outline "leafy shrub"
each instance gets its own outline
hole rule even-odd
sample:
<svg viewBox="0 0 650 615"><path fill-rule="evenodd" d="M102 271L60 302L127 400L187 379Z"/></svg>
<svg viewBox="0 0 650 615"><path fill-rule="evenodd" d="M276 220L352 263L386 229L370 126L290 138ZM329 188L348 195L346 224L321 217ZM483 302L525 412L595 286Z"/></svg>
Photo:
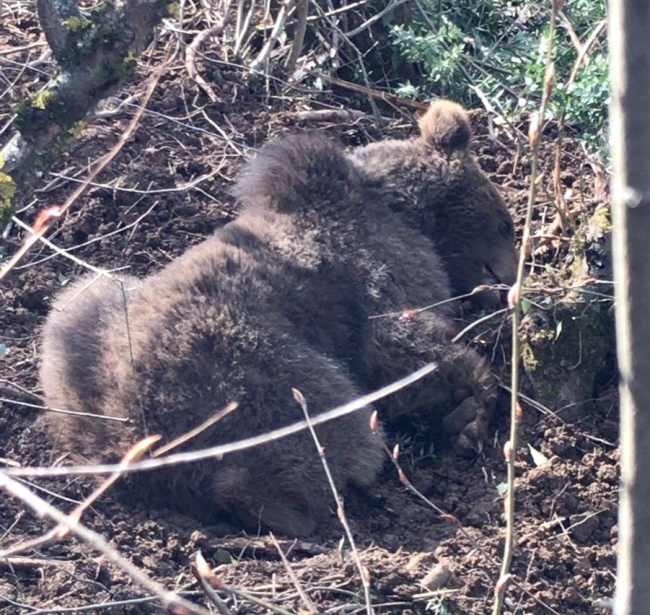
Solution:
<svg viewBox="0 0 650 615"><path fill-rule="evenodd" d="M414 7L411 23L390 26L391 35L398 50L397 62L413 63L418 76L399 87L398 92L404 96L448 96L472 106L478 103L477 90L497 108L510 115L539 108L548 47L547 38L550 16L550 3L524 2L509 0L420 0ZM569 78L579 54L571 38L571 28L583 45L606 15L605 0L576 0L563 5L563 16L557 26L554 54L556 65L556 88L548 110L548 118L557 118L564 112L567 124L577 129L592 149L600 149L605 140L609 90L606 40L604 28L591 48L572 83Z"/></svg>

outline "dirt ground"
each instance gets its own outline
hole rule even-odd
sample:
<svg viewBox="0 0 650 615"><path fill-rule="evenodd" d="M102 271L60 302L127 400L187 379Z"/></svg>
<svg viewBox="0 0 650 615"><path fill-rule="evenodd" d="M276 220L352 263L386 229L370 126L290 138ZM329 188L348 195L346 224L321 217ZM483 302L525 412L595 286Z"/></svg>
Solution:
<svg viewBox="0 0 650 615"><path fill-rule="evenodd" d="M303 122L295 112L339 107L369 110L366 97L340 88L310 91L306 86L284 92L274 81L252 80L237 65L222 61L223 51L215 44L206 46L200 69L220 97L213 104L188 75L181 57L163 75L135 134L93 187L57 225L51 241L92 265L145 274L160 268L237 213L228 189L246 153L274 134L307 128L326 131L350 145L411 133L413 110L381 103L382 113L396 120L378 130L371 118L334 122ZM493 440L479 459L463 460L445 448L434 448L417 433L390 434L389 443L402 442L401 464L415 486L431 501L458 519L462 531L402 486L388 462L370 503L349 500L347 511L360 554L370 576L372 603L377 613L485 614L490 611L504 545L502 486L506 478L502 450L508 436L509 418L504 408L491 426ZM600 374L587 410L571 423L553 412L523 402L516 499L516 539L512 571L517 581L507 592L506 613L597 613L599 602L613 596L617 532L618 418L614 366ZM207 604L191 571L191 555L199 549L227 584L297 613L304 608L298 585L323 613L365 613L360 576L334 512L331 525L307 542L279 541L289 560L290 574L269 537L245 535L226 527L206 527L172 512L119 501L110 492L85 515L83 521L150 577L200 603ZM52 464L51 446L31 426L41 409L15 403L41 404L37 379L39 330L54 292L83 269L44 246L35 247L0 288L0 461L4 466ZM70 612L95 604L97 612L128 614L163 612L151 595L82 542L68 539L32 549L11 560L0 560L0 614ZM26 201L18 217L30 223L41 208L61 203L87 173L87 165L110 150L131 119L136 101L118 108L114 101L103 110L109 116L92 119L50 175ZM530 164L510 132L478 112L473 115L477 153L486 172L503 188L521 232ZM572 262L570 234L553 229L552 184L553 134L550 130L543 154L544 185L535 208L536 272L563 272ZM564 141L560 182L575 224L580 225L608 199L601 180L570 135ZM11 104L42 87L54 67L38 46L0 59L3 81L0 114L2 126L11 114ZM0 550L39 536L52 525L33 516L22 503L4 494L0 498ZM466 337L490 357L504 382L509 382L509 317L499 314ZM66 511L92 489L87 480L30 480L41 496ZM0 27L0 52L42 40L33 16L16 14L14 22ZM156 58L150 55L119 95L120 100L143 93ZM226 598L232 613L265 613L269 610L242 598ZM4 259L18 248L25 235L14 224L1 244ZM524 393L534 398L535 390L524 377ZM483 315L467 313L463 325ZM430 581L434 571L443 582Z"/></svg>

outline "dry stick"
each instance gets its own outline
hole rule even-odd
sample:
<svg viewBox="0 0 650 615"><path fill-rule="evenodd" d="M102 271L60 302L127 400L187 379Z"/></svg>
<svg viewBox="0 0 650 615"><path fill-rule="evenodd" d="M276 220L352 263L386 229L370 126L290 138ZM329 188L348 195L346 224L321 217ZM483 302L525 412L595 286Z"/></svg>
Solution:
<svg viewBox="0 0 650 615"><path fill-rule="evenodd" d="M56 219L62 216L83 194L92 182L106 167L122 149L137 127L156 86L171 60L171 56L165 62L154 74L151 78L150 83L144 96L140 107L138 107L128 127L119 138L115 146L97 162L95 167L86 178L65 202L62 206L55 209L51 208L50 214L46 211L41 224L35 230L34 234L26 239L21 247L0 271L0 282L9 273L39 239L43 237L50 228Z"/></svg>
<svg viewBox="0 0 650 615"><path fill-rule="evenodd" d="M300 0L297 10L298 15L295 33L291 51L286 63L286 68L289 75L293 74L297 60L300 56L304 44L304 40L307 28L307 20L309 8L309 0Z"/></svg>
<svg viewBox="0 0 650 615"><path fill-rule="evenodd" d="M79 412L62 409L53 408L48 406L30 403L12 399L1 397L0 402L14 404L20 406L43 410L55 413L79 417L83 417L95 419L119 422L124 423L129 422L129 417L110 417L103 415L83 412Z"/></svg>
<svg viewBox="0 0 650 615"><path fill-rule="evenodd" d="M317 450L325 471L329 484L337 505L337 515L346 533L355 562L358 568L364 592L366 611L368 615L374 614L371 601L369 571L363 564L345 514L344 503L338 491L329 467L325 454L325 449L321 445L312 423L305 398L299 390L292 388L294 398L301 407L308 425L309 430L316 446Z"/></svg>
<svg viewBox="0 0 650 615"><path fill-rule="evenodd" d="M352 41L349 36L344 33L338 26L336 21L331 18L325 18L330 26L334 36L340 37L357 56L358 62L358 66L361 71L363 80L367 89L370 90L371 88L369 77L364 62L364 55L356 45ZM373 96L367 95L368 101L373 113L375 120L378 125L382 125L382 117L378 107ZM324 12L317 1L311 0L318 13L322 15ZM338 48L341 46L335 41L336 51L336 59L338 63Z"/></svg>
<svg viewBox="0 0 650 615"><path fill-rule="evenodd" d="M308 17L308 22L315 22L342 14L350 12L369 3L369 0L360 0L360 1L344 5L338 8L334 9L333 8L325 12L323 12L319 15L313 15L310 17Z"/></svg>
<svg viewBox="0 0 650 615"><path fill-rule="evenodd" d="M232 412L238 407L238 403L232 402L199 425L165 445L157 449L153 453L153 457L159 457L164 454L193 438L213 425Z"/></svg>
<svg viewBox="0 0 650 615"><path fill-rule="evenodd" d="M250 25L251 20L255 12L256 7L255 0L251 0L251 4L245 19L242 24L241 17L244 6L244 0L239 0L237 15L237 23L235 39L235 43L233 51L234 56L238 57L242 48L245 36L247 35Z"/></svg>
<svg viewBox="0 0 650 615"><path fill-rule="evenodd" d="M221 577L217 576L205 560L200 552L197 552L194 564L197 572L209 587L215 590L221 590L238 598L263 607L268 610L283 615L296 615L280 606L224 583ZM215 594L210 594L211 598ZM219 599L223 605L224 602Z"/></svg>
<svg viewBox="0 0 650 615"><path fill-rule="evenodd" d="M495 317L506 313L510 311L510 307L500 309L481 317L469 324L458 333L451 341L452 344L455 344L471 330L477 326Z"/></svg>
<svg viewBox="0 0 650 615"><path fill-rule="evenodd" d="M267 61L277 40L283 31L287 19L289 14L295 8L296 0L285 0L285 2L281 3L281 7L270 35L256 59L251 62L250 67L250 71L255 71Z"/></svg>
<svg viewBox="0 0 650 615"><path fill-rule="evenodd" d="M33 549L52 540L64 538L69 532L69 527L63 524L59 524L46 534L37 538L17 544L1 552L3 557L7 557L11 555ZM111 475L80 504L69 514L68 518L79 522L84 511L90 506L118 480L122 476L122 471L118 470ZM138 459L161 438L158 436L152 436L135 444L126 454L120 462L120 466L123 468L133 461Z"/></svg>
<svg viewBox="0 0 650 615"><path fill-rule="evenodd" d="M459 532L463 535L478 553L480 553L489 563L498 568L498 561L483 548L480 544L463 526L458 518L452 514L447 512L438 506L418 490L411 482L402 468L399 462L399 445L395 445L392 452L378 430L379 421L377 411L375 411L371 418L371 428L375 434L379 439L384 450L390 459L397 472L400 482L412 493L438 514L441 518L454 524ZM562 615L521 585L515 580L511 581L527 596L554 615Z"/></svg>
<svg viewBox="0 0 650 615"><path fill-rule="evenodd" d="M185 54L186 58L185 66L189 75L208 96L213 103L218 102L218 97L209 85L198 72L195 64L197 52L199 48L205 41L214 36L220 36L230 21L230 12L231 2L229 2L225 9L224 16L221 23L202 32L195 37L191 44L187 46Z"/></svg>
<svg viewBox="0 0 650 615"><path fill-rule="evenodd" d="M298 594L302 600L309 613L316 615L319 612L316 606L304 590L301 584L282 549L280 545L272 532L269 535L272 542L279 554L290 578Z"/></svg>
<svg viewBox="0 0 650 615"><path fill-rule="evenodd" d="M332 84L350 90L365 94L366 96L383 100L396 105L400 105L420 110L426 111L431 105L403 98L394 94L382 91L327 75L318 75L323 79L328 81Z"/></svg>
<svg viewBox="0 0 650 615"><path fill-rule="evenodd" d="M64 257L81 266L101 276L113 277L105 270L96 267L74 255L70 254L67 250L60 248L41 235L31 227L15 216L12 216L11 220L47 246L57 254ZM95 278L92 282L94 283L99 278Z"/></svg>
<svg viewBox="0 0 650 615"><path fill-rule="evenodd" d="M83 541L97 550L107 559L127 574L137 583L158 597L164 606L170 608L176 605L180 605L195 615L210 615L207 610L191 603L173 592L166 590L163 586L152 580L138 568L121 555L98 534L82 525L77 519L68 516L33 493L27 488L4 472L0 470L0 487L29 506L38 517L47 517L66 527ZM0 552L0 558L4 557L4 552Z"/></svg>
<svg viewBox="0 0 650 615"><path fill-rule="evenodd" d="M386 14L410 0L393 0L380 11L371 17L358 27L346 33L346 36L353 37L359 34L368 28L374 23L386 15Z"/></svg>
<svg viewBox="0 0 650 615"><path fill-rule="evenodd" d="M517 272L517 279L509 294L508 301L513 311L511 424L510 436L504 447L504 455L507 465L507 491L504 503L506 518L506 533L503 560L499 579L495 585L495 597L492 614L498 615L502 607L506 589L512 579L510 568L513 555L515 539L515 467L519 418L521 410L518 400L520 340L519 329L521 314L521 290L523 283L525 264L530 251L532 213L535 201L538 183L537 177L540 140L540 127L544 118L548 101L554 85L554 64L552 58L556 21L560 0L551 0L551 20L548 37L548 48L542 97L538 114L532 118L529 130L529 138L532 150L531 155L531 181L524 228Z"/></svg>
<svg viewBox="0 0 650 615"><path fill-rule="evenodd" d="M136 462L124 468L116 464L107 464L58 468L29 467L9 469L5 471L6 475L20 477L42 477L109 474L122 469L126 473L137 471L165 467L212 458L219 458L224 455L258 446L300 432L308 427L307 421L300 421L290 425L256 436L237 441L232 443L208 448L203 450L180 453L157 459ZM430 363L401 379L374 392L311 418L311 425L317 425L341 417L361 409L389 395L399 391L436 370L438 365Z"/></svg>
<svg viewBox="0 0 650 615"><path fill-rule="evenodd" d="M563 230L569 227L574 227L573 221L568 212L561 189L560 178L562 146L565 130L566 109L564 107L558 119L558 133L555 144L555 158L553 178L555 196L558 202L553 201L562 225ZM588 38L584 45L579 45L579 40L577 48L579 52L568 79L564 86L564 90L568 91L570 87L574 82L582 65L601 34L606 28L607 24L607 20L605 19L598 23Z"/></svg>
<svg viewBox="0 0 650 615"><path fill-rule="evenodd" d="M195 556L194 566L192 567L192 571L195 577L199 582L208 599L213 603L221 615L231 615L230 611L225 603L208 581L213 574L207 562L203 557L199 550Z"/></svg>
<svg viewBox="0 0 650 615"><path fill-rule="evenodd" d="M236 20L235 25L235 33L234 37L235 43L233 52L236 57L237 55L243 38L244 24L244 11L245 7L244 0L237 0Z"/></svg>
<svg viewBox="0 0 650 615"><path fill-rule="evenodd" d="M434 309L441 306L459 301L463 299L469 298L478 293L487 290L506 290L510 289L506 285L500 284L491 285L481 284L468 293L457 295L420 308L403 309L399 311L368 316L369 320L388 317L398 317L406 319L410 318L420 313Z"/></svg>
<svg viewBox="0 0 650 615"><path fill-rule="evenodd" d="M363 119L373 120L373 118L364 112L359 110L341 109L318 109L320 110L299 111L288 114L297 121L334 122L344 122L351 123ZM384 121L391 121L391 118L384 117Z"/></svg>

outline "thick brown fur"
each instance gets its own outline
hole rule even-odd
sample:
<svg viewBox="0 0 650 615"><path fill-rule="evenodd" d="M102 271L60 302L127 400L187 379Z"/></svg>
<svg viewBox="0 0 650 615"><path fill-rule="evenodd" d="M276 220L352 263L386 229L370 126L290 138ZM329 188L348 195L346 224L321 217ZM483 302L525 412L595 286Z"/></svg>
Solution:
<svg viewBox="0 0 650 615"><path fill-rule="evenodd" d="M497 282L509 285L515 282L517 263L512 218L499 192L480 169L470 152L471 128L467 113L459 104L445 100L437 100L419 121L420 136L409 140L388 140L355 149L351 155L352 160L374 179L380 182L382 192L389 198L391 209L402 214L405 220L432 240L450 277L452 293L456 296L472 292L477 286ZM486 292L475 295L478 300L491 304L499 301L499 293Z"/></svg>
<svg viewBox="0 0 650 615"><path fill-rule="evenodd" d="M87 288L88 279L82 279L58 298L44 328L41 361L41 380L50 406L132 419L128 425L91 418L58 416L51 425L64 447L93 460L119 458L133 441L147 433L161 433L168 442L198 425L229 402L238 401L238 409L181 448L189 451L252 436L302 419L302 412L291 396L293 386L303 393L314 416L435 360L438 371L379 404L383 418L416 416L460 434L463 441L476 443L482 440L496 389L489 368L473 350L449 343L448 307L410 317L375 316L446 300L450 293L448 276L429 239L393 213L384 185L358 168L338 147L316 135L302 135L267 144L243 174L235 191L244 205L241 216L155 274L139 282L128 279L121 285L104 278ZM164 494L168 505L205 518L224 510L254 530L260 525L290 535L308 535L328 513L330 502L326 480L310 436L305 432L254 449L195 464L147 474L140 493ZM377 438L369 432L370 407L316 428L339 489L349 484L367 485L374 480L384 458Z"/></svg>

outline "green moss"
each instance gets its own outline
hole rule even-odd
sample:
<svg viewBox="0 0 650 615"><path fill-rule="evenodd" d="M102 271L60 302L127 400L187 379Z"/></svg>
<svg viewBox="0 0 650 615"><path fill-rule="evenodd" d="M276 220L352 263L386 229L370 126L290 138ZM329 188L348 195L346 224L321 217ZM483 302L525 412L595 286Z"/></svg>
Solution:
<svg viewBox="0 0 650 615"><path fill-rule="evenodd" d="M44 90L39 92L32 97L32 107L43 110L47 108L53 97L52 92L48 90Z"/></svg>
<svg viewBox="0 0 650 615"><path fill-rule="evenodd" d="M611 218L611 211L609 207L599 207L595 212L591 218L590 223L596 226L604 233L611 233L613 229Z"/></svg>
<svg viewBox="0 0 650 615"><path fill-rule="evenodd" d="M77 33L82 32L86 30L91 26L91 22L82 18L78 16L73 16L64 21L64 25L67 27L70 32Z"/></svg>
<svg viewBox="0 0 650 615"><path fill-rule="evenodd" d="M85 121L79 121L74 124L73 125L68 131L72 137L77 137L83 130L86 126L87 125Z"/></svg>
<svg viewBox="0 0 650 615"><path fill-rule="evenodd" d="M593 397L596 381L614 348L613 320L600 303L580 301L559 304L549 311L532 308L522 321L522 364L535 389L535 398L554 412L563 409L562 418L569 420L578 420L585 410L585 406Z"/></svg>
<svg viewBox="0 0 650 615"><path fill-rule="evenodd" d="M12 204L12 200L16 191L16 185L12 177L4 173L0 172L0 220L3 224L10 218L14 211ZM2 161L2 166L4 166L4 161Z"/></svg>

